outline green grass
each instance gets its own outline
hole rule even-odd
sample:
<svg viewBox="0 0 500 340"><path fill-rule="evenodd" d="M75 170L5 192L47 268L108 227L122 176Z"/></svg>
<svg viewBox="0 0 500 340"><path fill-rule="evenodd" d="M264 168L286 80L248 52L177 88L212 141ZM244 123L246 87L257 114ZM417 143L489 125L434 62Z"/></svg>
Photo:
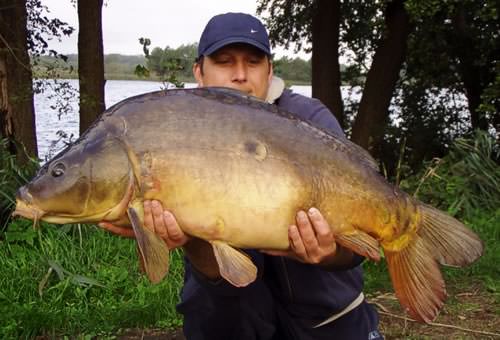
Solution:
<svg viewBox="0 0 500 340"><path fill-rule="evenodd" d="M91 226L82 226L80 231L77 226L58 227L47 225L36 231L31 228L31 222L24 220L16 220L4 234L5 238L0 244L0 313L2 321L0 325L0 338L32 337L38 335L59 336L63 335L86 334L94 335L114 332L121 328L138 327L176 327L181 324L181 320L175 309L182 280L183 269L181 255L178 251L173 253L168 278L157 285L150 284L146 277L139 273L135 244L132 240L120 238Z"/></svg>

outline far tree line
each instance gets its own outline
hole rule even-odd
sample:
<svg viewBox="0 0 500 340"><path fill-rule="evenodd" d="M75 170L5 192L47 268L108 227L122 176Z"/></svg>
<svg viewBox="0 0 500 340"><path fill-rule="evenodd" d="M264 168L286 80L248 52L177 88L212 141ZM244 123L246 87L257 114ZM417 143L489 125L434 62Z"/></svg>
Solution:
<svg viewBox="0 0 500 340"><path fill-rule="evenodd" d="M425 1L419 0L345 1L335 0L258 0L258 11L267 25L272 43L293 50L312 51L311 70L312 95L326 104L337 118L352 140L370 151L391 173L402 161L410 169L419 169L426 160L444 155L454 139L480 129L498 137L500 133L500 73L498 56L500 26L498 1L484 0ZM32 89L33 77L31 60L39 60L39 56L48 55L64 58L55 51L48 50L44 36L70 35L73 29L56 18L47 20L41 0L0 0L0 134L12 140L10 151L21 156L21 148L25 147L31 157L36 155L36 148ZM80 86L80 131L84 130L104 109L104 63L101 15L103 0L76 0L79 20L78 71ZM190 68L180 56L194 52L186 45L184 49L147 49L150 70L161 73L167 64L167 69L190 73ZM340 94L343 82L357 86L352 89L356 94L346 98ZM298 71L292 60L283 64L276 60L277 73L285 72L286 66ZM349 60L343 73L339 62L341 55Z"/></svg>
<svg viewBox="0 0 500 340"><path fill-rule="evenodd" d="M192 66L195 60L197 52L197 43L192 43L173 48L168 46L164 48L158 47L154 47L149 54L148 58L142 55L104 54L104 68L106 79L124 79L139 78L135 72L137 65L141 65L146 66L150 73L148 78L158 80L166 79L170 73L174 73L182 81L188 81L193 82ZM291 58L286 56L278 57L274 56L273 61L274 73L285 80L287 83L300 84L310 84L311 80L311 59L305 60L298 57ZM67 60L61 64L55 56L42 56L33 71L34 76L46 76L46 69L57 65L57 77L66 78L74 78L78 76L78 54L67 54Z"/></svg>

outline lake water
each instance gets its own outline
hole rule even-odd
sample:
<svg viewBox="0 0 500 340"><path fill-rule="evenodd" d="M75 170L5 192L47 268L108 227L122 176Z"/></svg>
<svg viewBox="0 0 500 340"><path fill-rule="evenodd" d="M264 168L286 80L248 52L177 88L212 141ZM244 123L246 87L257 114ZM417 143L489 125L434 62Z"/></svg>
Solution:
<svg viewBox="0 0 500 340"><path fill-rule="evenodd" d="M63 131L74 140L78 137L79 129L78 98L73 98L70 102L71 111L58 117L58 113L53 107L56 102L56 98L50 98L51 91L47 90L44 94L36 94L34 99L36 116L36 122L38 149L40 159L44 160L54 155L65 146L64 141L58 134L58 131ZM129 97L140 94L158 90L166 88L162 82L147 81L107 80L105 90L105 103L107 108ZM292 90L296 92L307 96L311 95L311 86L292 86ZM78 80L67 80L68 83L76 89L78 89ZM191 88L197 85L193 83L186 83L185 88Z"/></svg>

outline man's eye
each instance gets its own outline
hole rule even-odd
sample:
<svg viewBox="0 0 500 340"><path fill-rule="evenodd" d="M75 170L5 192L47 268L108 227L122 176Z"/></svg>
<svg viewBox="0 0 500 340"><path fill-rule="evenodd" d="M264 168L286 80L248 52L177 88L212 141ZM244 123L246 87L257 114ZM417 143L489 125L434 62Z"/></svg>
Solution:
<svg viewBox="0 0 500 340"><path fill-rule="evenodd" d="M228 59L219 59L215 61L217 64L226 64L230 63L230 60Z"/></svg>
<svg viewBox="0 0 500 340"><path fill-rule="evenodd" d="M262 61L262 59L258 58L252 58L248 60L249 64L256 65L260 64Z"/></svg>

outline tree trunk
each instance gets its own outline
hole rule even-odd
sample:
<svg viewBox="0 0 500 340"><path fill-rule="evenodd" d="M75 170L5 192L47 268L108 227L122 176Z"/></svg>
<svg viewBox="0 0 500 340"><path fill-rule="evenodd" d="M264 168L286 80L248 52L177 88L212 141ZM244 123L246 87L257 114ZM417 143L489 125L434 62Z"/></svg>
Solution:
<svg viewBox="0 0 500 340"><path fill-rule="evenodd" d="M407 46L407 39L411 30L411 26L409 20L409 16L405 8L402 0L390 2L385 10L386 32L375 52L372 64L368 73L358 113L355 120L351 139L356 143L373 153L374 149L380 142L382 138L383 130L388 119L388 110L394 89L399 76L400 70L405 59Z"/></svg>
<svg viewBox="0 0 500 340"><path fill-rule="evenodd" d="M105 109L104 85L105 87L104 71L102 29L102 10L103 0L78 0L78 7L79 28L78 41L78 54L80 105L80 133L81 135Z"/></svg>
<svg viewBox="0 0 500 340"><path fill-rule="evenodd" d="M345 127L343 104L341 94L341 87L339 56L338 50L339 46L340 6L340 0L318 0L314 2L314 7L312 21L312 97L319 99L333 112L342 127Z"/></svg>
<svg viewBox="0 0 500 340"><path fill-rule="evenodd" d="M10 139L9 150L12 154L16 154L20 162L26 162L27 156L36 157L37 153L36 133L32 86L32 76L29 55L27 49L27 13L25 0L0 0L0 137L6 137Z"/></svg>
<svg viewBox="0 0 500 340"><path fill-rule="evenodd" d="M484 89L485 85L481 78L483 73L480 65L476 62L480 57L477 53L481 50L475 47L475 42L478 41L474 37L467 23L464 6L459 6L455 14L452 19L454 30L454 38L452 43L454 46L453 50L459 60L459 70L464 86L471 118L471 124L473 129L477 128L488 131L488 121L482 112L478 111L479 106L481 103L481 95Z"/></svg>

